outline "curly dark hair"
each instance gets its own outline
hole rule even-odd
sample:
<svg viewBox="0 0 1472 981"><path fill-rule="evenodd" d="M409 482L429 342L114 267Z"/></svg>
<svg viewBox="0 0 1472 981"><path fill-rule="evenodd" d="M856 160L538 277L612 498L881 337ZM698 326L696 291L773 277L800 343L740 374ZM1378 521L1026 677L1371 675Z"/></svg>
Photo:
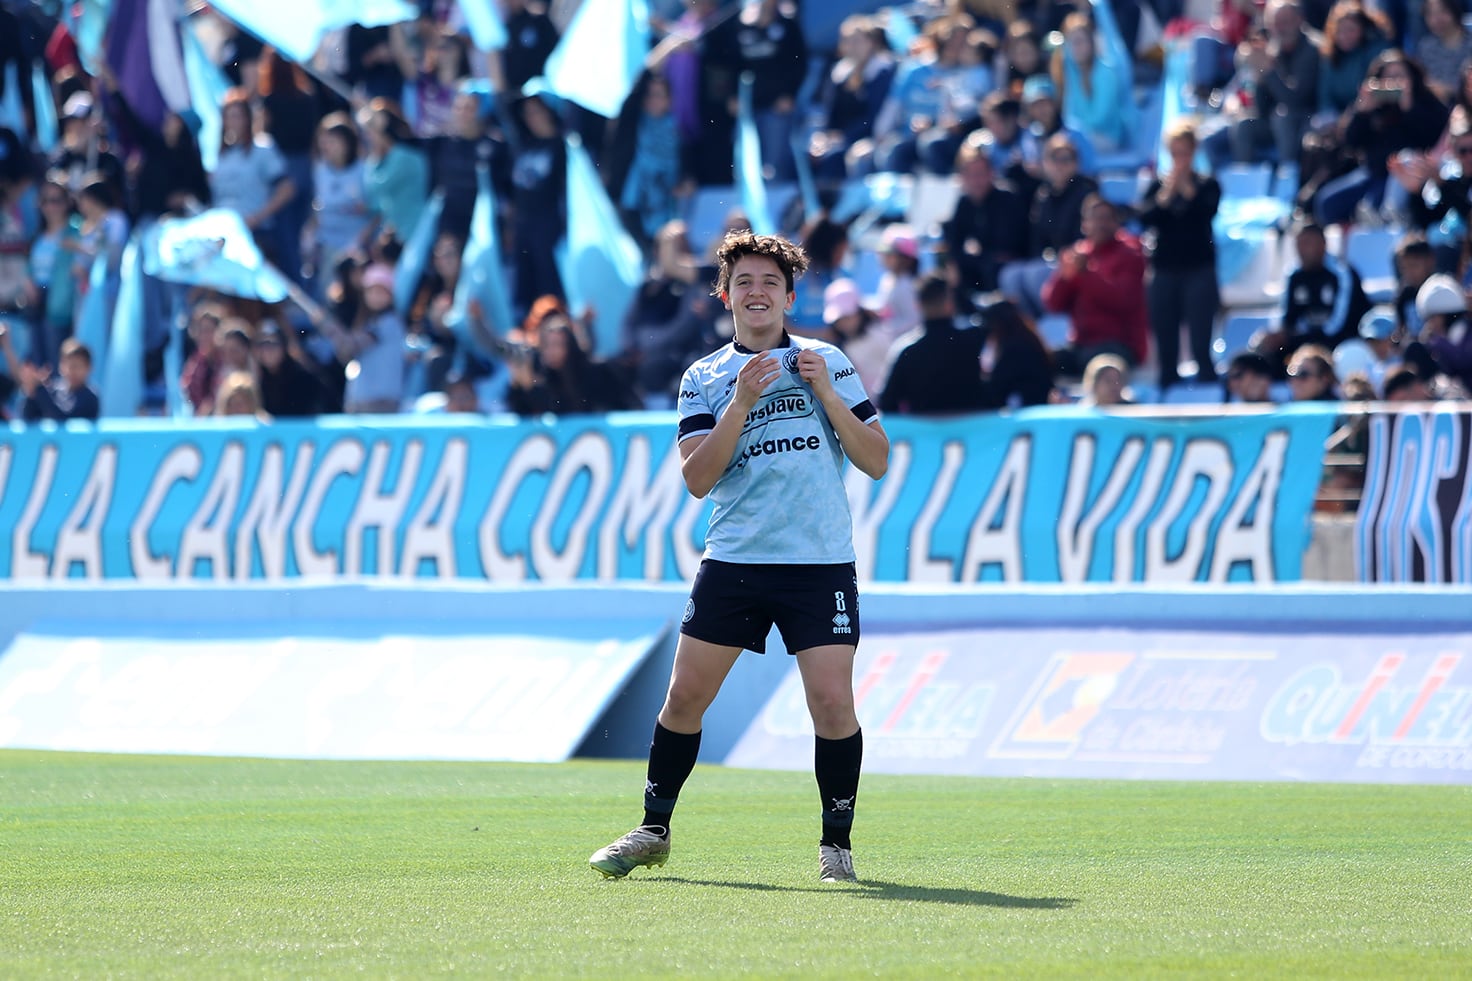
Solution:
<svg viewBox="0 0 1472 981"><path fill-rule="evenodd" d="M722 296L728 292L732 271L739 260L746 256L759 256L768 258L775 262L784 274L787 294L793 291L795 280L805 273L809 264L809 258L802 248L783 238L773 235L758 235L747 229L727 233L717 251L718 273L711 295Z"/></svg>

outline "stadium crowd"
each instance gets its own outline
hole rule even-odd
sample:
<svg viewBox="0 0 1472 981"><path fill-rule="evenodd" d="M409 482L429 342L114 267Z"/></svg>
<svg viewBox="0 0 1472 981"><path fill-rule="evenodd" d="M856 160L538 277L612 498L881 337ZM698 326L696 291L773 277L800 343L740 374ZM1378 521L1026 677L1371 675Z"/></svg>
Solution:
<svg viewBox="0 0 1472 981"><path fill-rule="evenodd" d="M747 219L731 206L739 79L750 72L751 111L777 222L812 256L791 315L791 329L840 344L881 408L898 413L953 413L1059 402L1461 398L1472 385L1472 345L1466 290L1472 215L1472 37L1462 0L939 0L847 17L831 50L812 48L791 1L653 3L654 43L644 73L614 120L525 86L539 75L575 5L499 0L508 42L502 51L477 50L453 4L423 0L415 21L334 31L310 64L299 66L205 7L186 18L232 86L221 100L217 145L201 145L201 116L188 110L153 117L128 101L105 61L88 70L59 10L14 0L0 10L0 83L14 112L0 142L0 411L24 420L97 417L99 376L77 329L88 308L117 301L123 252L135 227L214 206L238 212L264 256L293 280L295 301L275 305L190 289L173 324L164 305L151 307L141 354L145 412L161 414L175 386L187 414L280 417L410 411L576 413L671 405L684 366L730 339L730 319L710 290L714 241ZM617 324L620 351L594 357L597 300L574 311L555 255L566 230L568 132L577 132L628 232L644 250L646 276ZM471 303L469 334L451 324L481 173L493 185L512 324ZM1224 303L1215 223L1224 208L1258 196L1285 206L1265 246L1275 257L1244 303ZM427 263L406 297L395 264L434 194L443 201ZM1385 277L1364 278L1351 260L1361 236L1394 254ZM176 326L186 335L183 369L171 375L163 353ZM56 138L43 146L40 116L56 117ZM49 85L17 92L38 65Z"/></svg>

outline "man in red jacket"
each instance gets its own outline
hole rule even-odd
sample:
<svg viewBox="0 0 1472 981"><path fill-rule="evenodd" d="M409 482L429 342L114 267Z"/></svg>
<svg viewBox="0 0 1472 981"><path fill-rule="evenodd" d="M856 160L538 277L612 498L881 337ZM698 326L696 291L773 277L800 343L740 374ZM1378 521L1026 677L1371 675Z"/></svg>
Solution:
<svg viewBox="0 0 1472 981"><path fill-rule="evenodd" d="M1042 288L1042 299L1046 310L1071 316L1070 346L1054 353L1060 374L1079 375L1090 359L1103 352L1124 357L1133 368L1143 364L1148 354L1148 321L1145 285L1146 264L1138 239L1122 230L1119 214L1114 204L1093 193L1082 203L1082 241L1060 253L1058 267Z"/></svg>

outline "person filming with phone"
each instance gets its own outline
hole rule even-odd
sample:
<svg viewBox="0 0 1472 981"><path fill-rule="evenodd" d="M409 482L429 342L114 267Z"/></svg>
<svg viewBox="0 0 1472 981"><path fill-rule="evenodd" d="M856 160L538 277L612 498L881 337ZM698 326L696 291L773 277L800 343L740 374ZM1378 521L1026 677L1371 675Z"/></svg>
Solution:
<svg viewBox="0 0 1472 981"><path fill-rule="evenodd" d="M1400 183L1389 179L1401 153L1411 156L1435 145L1446 126L1449 110L1426 85L1423 70L1398 49L1387 49L1373 60L1356 98L1340 122L1343 146L1355 154L1359 164L1352 171L1325 183L1314 199L1314 212L1318 223L1325 226L1354 220L1362 206L1379 215L1397 217L1404 207L1405 193Z"/></svg>

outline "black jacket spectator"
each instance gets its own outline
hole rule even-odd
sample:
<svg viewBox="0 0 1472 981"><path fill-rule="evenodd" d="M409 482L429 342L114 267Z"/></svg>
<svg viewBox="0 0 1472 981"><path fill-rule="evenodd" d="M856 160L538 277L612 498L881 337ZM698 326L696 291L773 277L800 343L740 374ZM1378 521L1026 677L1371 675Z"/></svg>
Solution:
<svg viewBox="0 0 1472 981"><path fill-rule="evenodd" d="M980 375L980 356L985 333L978 329L957 329L951 316L926 318L918 334L908 340L901 338L896 343L897 349L879 401L880 411L919 415L954 414L979 411L988 404Z"/></svg>
<svg viewBox="0 0 1472 981"><path fill-rule="evenodd" d="M1094 179L1077 174L1060 189L1046 182L1039 186L1033 199L1029 222L1030 238L1030 255L1034 257L1042 256L1046 251L1060 252L1082 238L1081 219L1083 201L1099 189Z"/></svg>

